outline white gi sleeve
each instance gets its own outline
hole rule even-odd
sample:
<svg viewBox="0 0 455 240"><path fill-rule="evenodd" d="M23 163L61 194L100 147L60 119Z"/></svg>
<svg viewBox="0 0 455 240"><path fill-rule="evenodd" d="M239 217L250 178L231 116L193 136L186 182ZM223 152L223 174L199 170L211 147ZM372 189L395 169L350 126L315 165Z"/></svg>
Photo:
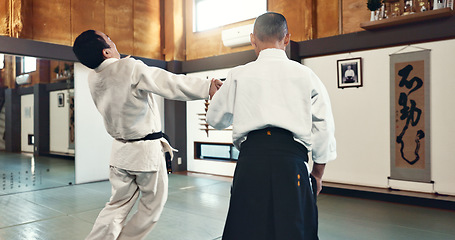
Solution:
<svg viewBox="0 0 455 240"><path fill-rule="evenodd" d="M327 91L321 80L312 72L312 81L314 87L312 91L312 105L311 109L312 117L312 136L311 140L312 144L312 158L315 163L323 164L335 159L337 155L336 152L335 127L329 96Z"/></svg>
<svg viewBox="0 0 455 240"><path fill-rule="evenodd" d="M188 76L180 74L174 74L160 68L148 66L141 61L135 60L135 64L132 79L132 84L136 85L137 89L153 93L168 99L186 101L190 100L205 99L209 98L209 91L211 80Z"/></svg>
<svg viewBox="0 0 455 240"><path fill-rule="evenodd" d="M231 72L229 72L227 78L220 89L219 89L210 102L209 108L206 115L207 123L211 126L215 128L220 130L228 127L232 124L233 120L233 114L235 102L236 86L236 82L231 77Z"/></svg>

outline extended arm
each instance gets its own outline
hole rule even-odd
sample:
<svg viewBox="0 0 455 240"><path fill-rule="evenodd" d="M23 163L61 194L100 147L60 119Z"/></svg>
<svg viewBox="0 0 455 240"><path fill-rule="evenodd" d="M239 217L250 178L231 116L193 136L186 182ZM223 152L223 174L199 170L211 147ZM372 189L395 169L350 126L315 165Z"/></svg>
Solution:
<svg viewBox="0 0 455 240"><path fill-rule="evenodd" d="M211 99L212 99L215 93L220 89L223 84L221 80L217 79L213 79L212 78L209 92L210 98Z"/></svg>
<svg viewBox="0 0 455 240"><path fill-rule="evenodd" d="M227 79L211 101L209 107L207 114L207 123L213 127L217 129L223 129L230 126L233 121L233 114L235 101L236 85L235 81L232 80L229 72Z"/></svg>
<svg viewBox="0 0 455 240"><path fill-rule="evenodd" d="M159 68L154 67L150 67L139 61L136 61L132 79L135 81L131 84L136 84L138 89L156 94L168 99L185 101L189 100L208 99L212 81L211 80L179 74L175 74Z"/></svg>

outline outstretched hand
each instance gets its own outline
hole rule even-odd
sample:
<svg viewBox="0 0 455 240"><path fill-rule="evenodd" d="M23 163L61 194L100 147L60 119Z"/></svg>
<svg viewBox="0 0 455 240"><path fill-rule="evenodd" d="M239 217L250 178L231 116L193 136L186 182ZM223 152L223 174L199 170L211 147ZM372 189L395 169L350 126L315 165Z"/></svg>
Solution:
<svg viewBox="0 0 455 240"><path fill-rule="evenodd" d="M209 93L210 97L210 99L212 99L215 93L220 89L223 84L224 83L220 80L216 79L212 79L211 82Z"/></svg>

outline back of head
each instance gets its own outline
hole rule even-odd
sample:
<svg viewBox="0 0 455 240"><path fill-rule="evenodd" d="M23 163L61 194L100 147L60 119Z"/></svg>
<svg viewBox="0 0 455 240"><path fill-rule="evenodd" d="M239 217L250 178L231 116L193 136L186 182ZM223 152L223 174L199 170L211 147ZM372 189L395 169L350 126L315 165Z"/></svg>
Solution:
<svg viewBox="0 0 455 240"><path fill-rule="evenodd" d="M110 47L103 38L103 37L99 35L93 30L87 30L79 35L76 39L73 45L73 51L80 62L84 65L92 69L97 68L105 59L102 53L103 49L110 48Z"/></svg>
<svg viewBox="0 0 455 240"><path fill-rule="evenodd" d="M285 37L288 32L287 22L284 16L281 14L273 12L267 12L267 13L260 15L256 20L254 24L254 34L260 41L265 42L270 42L281 41Z"/></svg>

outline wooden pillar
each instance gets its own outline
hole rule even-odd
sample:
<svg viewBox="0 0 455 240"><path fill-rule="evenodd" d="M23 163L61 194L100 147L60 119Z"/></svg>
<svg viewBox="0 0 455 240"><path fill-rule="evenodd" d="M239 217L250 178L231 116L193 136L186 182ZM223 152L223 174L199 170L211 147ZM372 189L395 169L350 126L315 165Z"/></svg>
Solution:
<svg viewBox="0 0 455 240"><path fill-rule="evenodd" d="M9 152L21 152L21 99L17 89L8 88L5 91L5 150Z"/></svg>
<svg viewBox="0 0 455 240"><path fill-rule="evenodd" d="M178 149L178 152L174 153L174 157L172 163L172 167L174 172L181 171L187 171L187 138L186 115L186 102L182 101L178 101L170 100L165 99L165 133L170 137L171 144L174 148Z"/></svg>
<svg viewBox="0 0 455 240"><path fill-rule="evenodd" d="M289 59L292 60L296 61L300 63L301 63L301 59L299 53L300 55L299 49L299 45L297 42L291 41L290 42L286 48L286 53Z"/></svg>
<svg viewBox="0 0 455 240"><path fill-rule="evenodd" d="M165 57L165 61L170 61L177 60L179 61L186 60L185 48L186 44L184 16L184 0L165 0L164 3L164 22L161 24L164 24L164 40L163 53ZM192 31L190 28L188 31Z"/></svg>
<svg viewBox="0 0 455 240"><path fill-rule="evenodd" d="M11 16L10 18L11 12L11 8L10 3L11 5L11 0L5 0L0 2L0 35L10 36Z"/></svg>
<svg viewBox="0 0 455 240"><path fill-rule="evenodd" d="M186 102L182 101L178 101L170 100L165 99L164 105L165 107L165 127L164 132L170 137L171 144L174 148L178 149L178 152L174 154L172 165L173 171L187 171L187 135L186 106ZM182 73L182 62L178 61L172 61L168 63L166 69L171 72L178 74Z"/></svg>
<svg viewBox="0 0 455 240"><path fill-rule="evenodd" d="M316 21L315 19L317 30L315 38L320 38L334 36L339 34L341 30L340 21L340 10L341 0L327 0L323 1L316 1Z"/></svg>
<svg viewBox="0 0 455 240"><path fill-rule="evenodd" d="M50 138L49 137L50 131L49 120L50 122L49 99L49 93L46 88L46 84L36 84L33 86L34 96L34 155L45 155L49 153Z"/></svg>
<svg viewBox="0 0 455 240"><path fill-rule="evenodd" d="M163 7L162 0L134 0L133 16L134 18L133 22L134 34L134 50L133 54L136 56L140 56L160 60L164 59L161 48L163 40L162 37L164 34L162 31L162 24Z"/></svg>

